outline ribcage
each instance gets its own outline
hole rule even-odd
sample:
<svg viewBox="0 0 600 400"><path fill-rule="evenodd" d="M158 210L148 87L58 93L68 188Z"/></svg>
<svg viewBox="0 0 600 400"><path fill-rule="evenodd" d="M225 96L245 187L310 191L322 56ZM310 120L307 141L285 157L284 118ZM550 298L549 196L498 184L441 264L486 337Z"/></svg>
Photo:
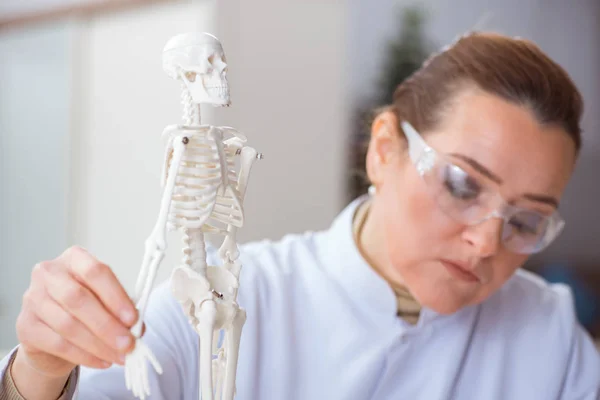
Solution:
<svg viewBox="0 0 600 400"><path fill-rule="evenodd" d="M243 222L243 214L237 190L237 177L235 165L235 148L223 145L226 159L224 163L226 171L222 171L218 148L212 139L204 135L191 135L185 149L177 175L170 208L168 222L168 229L173 230L182 227L193 229L203 228L206 232L219 233L224 233L228 223L239 227ZM223 173L227 174L227 186L223 185ZM172 159L170 154L168 161L169 166Z"/></svg>

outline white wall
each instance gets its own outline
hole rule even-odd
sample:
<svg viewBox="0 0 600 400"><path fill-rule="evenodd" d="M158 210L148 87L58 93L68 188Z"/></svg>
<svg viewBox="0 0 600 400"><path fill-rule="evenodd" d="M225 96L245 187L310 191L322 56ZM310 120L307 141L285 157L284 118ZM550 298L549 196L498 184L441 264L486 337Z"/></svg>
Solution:
<svg viewBox="0 0 600 400"><path fill-rule="evenodd" d="M54 8L59 7L73 6L74 5L89 2L88 0L29 0L25 1L19 0L3 0L0 3L0 17L9 17L13 18L19 15L28 14L43 11L47 11Z"/></svg>
<svg viewBox="0 0 600 400"><path fill-rule="evenodd" d="M278 238L286 233L326 228L344 205L345 178L344 173L347 150L347 72L346 55L347 3L341 0L312 1L300 0L277 1L273 0L232 0L219 3L217 32L224 42L231 66L230 73L232 88L233 108L218 112L219 120L244 130L257 149L265 154L265 159L255 165L246 197L247 224L240 236L242 240L261 238Z"/></svg>
<svg viewBox="0 0 600 400"><path fill-rule="evenodd" d="M68 188L70 108L71 102L70 87L72 27L62 22L58 24L46 24L33 29L15 30L0 36L0 276L0 350L16 345L14 322L20 309L22 295L28 285L32 266L39 261L56 257L68 244Z"/></svg>

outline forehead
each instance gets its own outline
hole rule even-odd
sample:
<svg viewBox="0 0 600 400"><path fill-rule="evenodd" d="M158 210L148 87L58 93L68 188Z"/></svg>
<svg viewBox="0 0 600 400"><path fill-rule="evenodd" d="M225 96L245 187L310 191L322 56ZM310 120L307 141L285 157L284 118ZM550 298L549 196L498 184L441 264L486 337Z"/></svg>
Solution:
<svg viewBox="0 0 600 400"><path fill-rule="evenodd" d="M572 172L575 154L574 144L565 131L558 127L541 125L530 110L489 94L473 90L459 94L454 105L441 120L441 125L425 139L438 150L444 153L457 153L474 159L503 180L503 190L513 196L524 192L544 194L560 197Z"/></svg>

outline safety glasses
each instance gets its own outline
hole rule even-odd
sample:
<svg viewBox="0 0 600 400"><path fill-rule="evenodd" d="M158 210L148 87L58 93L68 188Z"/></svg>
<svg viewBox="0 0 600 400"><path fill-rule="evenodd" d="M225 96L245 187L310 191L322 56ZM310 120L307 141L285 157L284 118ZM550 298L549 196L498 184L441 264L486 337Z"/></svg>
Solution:
<svg viewBox="0 0 600 400"><path fill-rule="evenodd" d="M479 224L491 218L498 218L503 220L501 240L504 246L510 251L522 254L531 254L539 252L548 246L561 232L565 224L558 212L548 215L508 204L493 185L488 182L466 163L447 155L439 153L427 144L421 136L408 122L404 121L401 126L408 141L409 156L432 195L443 212L458 222L467 225Z"/></svg>

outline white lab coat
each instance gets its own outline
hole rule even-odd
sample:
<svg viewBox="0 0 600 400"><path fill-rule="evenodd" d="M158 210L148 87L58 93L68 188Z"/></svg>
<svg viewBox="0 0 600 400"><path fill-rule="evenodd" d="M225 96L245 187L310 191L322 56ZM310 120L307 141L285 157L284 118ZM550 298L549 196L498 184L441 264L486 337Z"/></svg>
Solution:
<svg viewBox="0 0 600 400"><path fill-rule="evenodd" d="M564 285L550 285L528 272L519 271L494 295L481 305L468 307L451 316L443 316L425 308L417 325L413 326L396 317L396 300L390 287L369 267L356 248L352 235L352 217L360 199L356 199L340 214L328 230L287 236L276 242L264 241L244 245L241 250L243 264L239 301L247 311L247 321L243 329L238 368L237 400L376 400L399 399L422 400L600 400L600 357L590 338L577 323L572 295ZM164 370L161 376L152 375L152 400L171 399L198 400L198 338L165 285L154 291L146 319L147 331L144 339L157 355ZM78 384L79 399L89 400L134 398L125 388L123 367L115 366L107 370L81 369ZM209 258L218 263L216 253L210 250Z"/></svg>

